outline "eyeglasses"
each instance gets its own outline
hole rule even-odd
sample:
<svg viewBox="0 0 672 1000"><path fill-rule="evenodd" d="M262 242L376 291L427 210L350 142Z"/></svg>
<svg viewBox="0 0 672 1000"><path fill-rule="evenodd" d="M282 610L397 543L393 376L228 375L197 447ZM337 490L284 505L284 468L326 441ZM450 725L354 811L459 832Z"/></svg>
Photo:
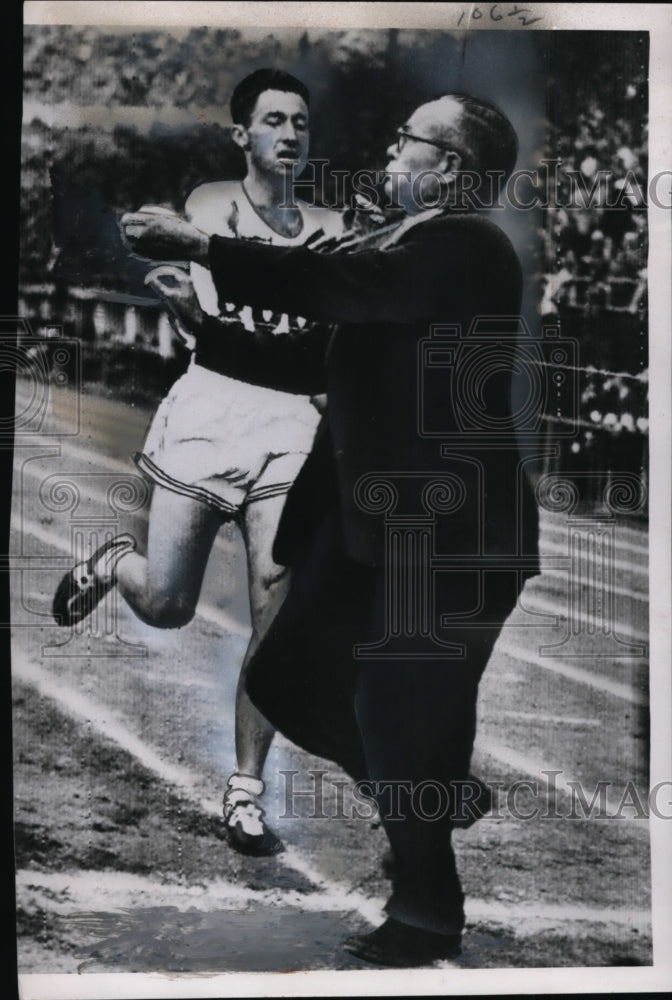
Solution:
<svg viewBox="0 0 672 1000"><path fill-rule="evenodd" d="M423 142L452 153L456 156L459 155L454 152L449 144L440 141L418 136L410 132L408 126L401 126L397 131L397 142L396 147L398 156L401 153L408 139L419 142Z"/></svg>

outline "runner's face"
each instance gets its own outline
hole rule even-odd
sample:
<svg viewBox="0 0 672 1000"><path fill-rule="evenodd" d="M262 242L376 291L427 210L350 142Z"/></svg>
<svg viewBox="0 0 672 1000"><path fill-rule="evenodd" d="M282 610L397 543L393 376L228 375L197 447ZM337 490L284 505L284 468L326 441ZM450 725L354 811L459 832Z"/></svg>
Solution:
<svg viewBox="0 0 672 1000"><path fill-rule="evenodd" d="M293 93L267 89L259 95L247 130L248 145L246 151L251 162L260 172L276 174L300 174L307 162L309 138L308 108L300 95Z"/></svg>

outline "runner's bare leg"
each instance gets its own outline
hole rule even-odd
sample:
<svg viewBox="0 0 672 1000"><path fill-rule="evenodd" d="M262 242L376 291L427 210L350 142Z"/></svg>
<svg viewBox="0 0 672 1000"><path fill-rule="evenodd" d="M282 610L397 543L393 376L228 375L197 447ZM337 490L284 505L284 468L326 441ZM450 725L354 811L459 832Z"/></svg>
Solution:
<svg viewBox="0 0 672 1000"><path fill-rule="evenodd" d="M281 605L288 591L290 575L288 569L274 562L271 553L281 513L286 499L285 495L249 503L244 512L243 528L248 562L248 580L252 633L242 665L237 689L235 731L237 766L238 772L260 778L275 730L249 699L245 687L247 666Z"/></svg>
<svg viewBox="0 0 672 1000"><path fill-rule="evenodd" d="M200 501L188 498L155 484L151 501L146 557L134 552L126 554L117 565L117 588L139 618L149 624L159 627L178 627L187 623L194 613L209 555L223 517ZM289 571L272 560L271 550L286 497L280 496L250 503L245 510L242 528L247 552L249 593L252 633L241 668L236 697L235 740L238 772L260 778L275 730L250 701L245 689L246 667L287 594L289 583Z"/></svg>
<svg viewBox="0 0 672 1000"><path fill-rule="evenodd" d="M116 573L117 588L139 618L147 624L164 628L180 627L188 623L194 614L210 552L223 518L217 511L201 501L187 497L155 484L150 507L146 557L134 552L125 554L118 562Z"/></svg>

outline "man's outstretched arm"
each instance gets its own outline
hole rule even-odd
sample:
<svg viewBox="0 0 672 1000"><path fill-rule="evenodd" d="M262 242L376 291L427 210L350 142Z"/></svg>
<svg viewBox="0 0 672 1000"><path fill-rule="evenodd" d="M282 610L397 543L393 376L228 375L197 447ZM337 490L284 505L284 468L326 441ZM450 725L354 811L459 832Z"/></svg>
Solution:
<svg viewBox="0 0 672 1000"><path fill-rule="evenodd" d="M421 239L415 234L402 245L390 249L347 254L322 254L300 247L282 248L215 236L209 237L183 219L140 212L122 217L122 224L126 238L136 252L161 259L189 259L209 267L219 294L224 300L304 316L318 321L344 323L405 323L440 316L450 299L466 280L464 235L436 229L433 224L423 225ZM482 256L478 240L474 239L471 245L472 258ZM483 254L490 249L486 243Z"/></svg>
<svg viewBox="0 0 672 1000"><path fill-rule="evenodd" d="M260 245L214 236L209 243L209 266L219 294L228 300L305 316L318 321L347 324L404 323L432 318L441 313L458 283L464 264L457 249L457 243L441 235L426 234L390 249L340 254L316 253L307 248Z"/></svg>
<svg viewBox="0 0 672 1000"><path fill-rule="evenodd" d="M124 214L121 219L121 228L123 236L131 250L139 255L151 260L170 261L192 261L208 267L209 235L196 227L190 222L172 213L165 213L152 207Z"/></svg>

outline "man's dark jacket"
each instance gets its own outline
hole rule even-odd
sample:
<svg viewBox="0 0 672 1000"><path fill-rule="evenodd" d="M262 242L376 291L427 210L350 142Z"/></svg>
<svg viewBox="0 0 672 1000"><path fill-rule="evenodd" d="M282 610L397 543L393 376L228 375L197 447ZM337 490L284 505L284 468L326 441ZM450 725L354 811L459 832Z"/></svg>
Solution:
<svg viewBox="0 0 672 1000"><path fill-rule="evenodd" d="M443 556L473 557L473 565L521 566L522 578L537 572L537 509L515 445L513 422L509 421L510 364L500 363L502 344L511 344L512 318L519 314L522 282L519 260L501 229L475 214L444 213L411 226L390 249L327 255L300 248L281 248L211 237L209 252L211 272L221 299L301 316L316 322L289 334L253 333L232 327L225 333L217 319L208 319L198 342L196 362L238 378L290 392L328 395L328 422L319 429L314 449L289 495L275 550L278 561L290 563L328 506L338 503L347 555L359 563L378 567L385 562L385 498L373 479L392 482L397 501L387 515L431 516L435 525L435 552ZM425 488L433 474L446 488L446 504L429 504Z"/></svg>
<svg viewBox="0 0 672 1000"><path fill-rule="evenodd" d="M209 252L212 275L222 300L308 318L307 327L285 334L245 330L209 317L198 339L196 362L228 375L289 392L312 394L327 392L329 402L312 450L288 496L274 548L275 561L294 567L290 592L247 669L246 687L252 700L272 724L303 749L335 762L357 780L369 776L355 705L363 660L353 657L353 646L377 641L385 625L378 596L393 576L419 581L420 601L441 641L464 643L475 678L485 664L480 649L489 649L527 577L538 572L538 511L515 445L509 405L511 319L520 312L521 268L510 242L496 226L475 215L445 214L404 224L390 248L333 255L211 238ZM418 535L429 524L431 544L390 548L389 532L401 525L398 537ZM424 664L411 635L403 661L414 673ZM433 572L434 600L428 599L427 575ZM423 688L421 675L415 712L419 714ZM449 624L466 620L466 630ZM445 628L444 613L454 616Z"/></svg>

